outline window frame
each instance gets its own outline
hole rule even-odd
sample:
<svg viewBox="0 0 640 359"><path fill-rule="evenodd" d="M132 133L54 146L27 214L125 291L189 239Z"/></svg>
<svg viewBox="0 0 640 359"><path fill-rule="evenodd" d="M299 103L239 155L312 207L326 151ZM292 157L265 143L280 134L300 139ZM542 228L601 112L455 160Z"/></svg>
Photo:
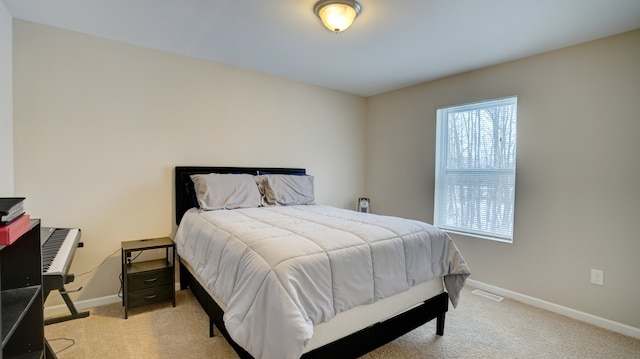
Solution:
<svg viewBox="0 0 640 359"><path fill-rule="evenodd" d="M513 243L515 227L515 203L517 152L517 128L518 106L518 95L506 97L438 108L436 112L436 129L434 203L434 224L447 232L508 243ZM449 114L474 111L481 111L485 109L511 105L515 105L513 116L511 139L513 146L512 152L508 153L512 163L512 168L447 168L447 163L450 145L449 136ZM490 174L496 182L493 194L505 188L511 188L510 196L510 222L509 227L510 233L506 235L498 231L493 232L480 229L476 229L442 223L442 218L446 218L448 214L439 212L448 210L440 208L444 205L446 207L446 200L440 197L449 195L449 191L443 188L442 182L446 175L453 173L469 173L469 176L459 176L463 178L477 180L480 174ZM512 184L502 185L502 180L495 180L501 175L507 175ZM476 137L480 143L482 133ZM473 188L477 190L483 188L479 185ZM493 120L492 129L496 124L496 119ZM483 210L481 214L487 215L487 210ZM478 219L473 223L477 223L483 219ZM479 228L483 226L475 226Z"/></svg>

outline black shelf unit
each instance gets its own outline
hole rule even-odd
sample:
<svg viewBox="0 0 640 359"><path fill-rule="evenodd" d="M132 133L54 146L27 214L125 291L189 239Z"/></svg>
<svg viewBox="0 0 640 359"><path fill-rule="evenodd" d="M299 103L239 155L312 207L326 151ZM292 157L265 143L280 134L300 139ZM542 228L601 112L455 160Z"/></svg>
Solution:
<svg viewBox="0 0 640 359"><path fill-rule="evenodd" d="M0 247L0 306L2 349L0 353L0 358L10 359L19 358L50 358L56 355L46 355L46 342L44 338L44 325L41 253L40 232L40 220L31 220L30 229L10 245Z"/></svg>

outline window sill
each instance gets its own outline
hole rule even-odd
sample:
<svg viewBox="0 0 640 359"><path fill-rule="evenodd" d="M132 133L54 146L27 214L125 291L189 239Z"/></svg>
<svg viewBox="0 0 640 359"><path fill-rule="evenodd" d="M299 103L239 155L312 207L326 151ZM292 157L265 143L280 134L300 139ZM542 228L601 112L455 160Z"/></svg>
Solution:
<svg viewBox="0 0 640 359"><path fill-rule="evenodd" d="M511 244L513 243L513 239L480 234L476 233L458 231L445 228L440 228L443 230L447 233L450 234L462 235L462 236L478 238L488 240L505 243Z"/></svg>

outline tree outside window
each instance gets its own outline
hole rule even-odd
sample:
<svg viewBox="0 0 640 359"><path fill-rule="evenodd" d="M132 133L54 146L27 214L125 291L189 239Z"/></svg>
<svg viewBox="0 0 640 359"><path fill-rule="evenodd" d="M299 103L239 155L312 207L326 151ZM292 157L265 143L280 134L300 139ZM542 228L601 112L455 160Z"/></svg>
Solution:
<svg viewBox="0 0 640 359"><path fill-rule="evenodd" d="M517 97L508 98L439 109L437 115L436 168L434 215L434 225L449 231L479 237L512 242L515 195L517 101Z"/></svg>

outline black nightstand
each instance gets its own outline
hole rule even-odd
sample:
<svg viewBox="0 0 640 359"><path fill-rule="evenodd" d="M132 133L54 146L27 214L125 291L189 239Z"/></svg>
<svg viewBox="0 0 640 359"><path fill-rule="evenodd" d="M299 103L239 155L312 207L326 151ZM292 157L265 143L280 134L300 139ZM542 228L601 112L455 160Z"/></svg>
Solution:
<svg viewBox="0 0 640 359"><path fill-rule="evenodd" d="M165 301L172 300L175 308L175 245L170 237L155 238L121 242L123 289L123 305L125 309L125 320L128 316L128 310L134 308ZM134 259L142 252L157 249L164 249L164 258L145 260L138 260Z"/></svg>

